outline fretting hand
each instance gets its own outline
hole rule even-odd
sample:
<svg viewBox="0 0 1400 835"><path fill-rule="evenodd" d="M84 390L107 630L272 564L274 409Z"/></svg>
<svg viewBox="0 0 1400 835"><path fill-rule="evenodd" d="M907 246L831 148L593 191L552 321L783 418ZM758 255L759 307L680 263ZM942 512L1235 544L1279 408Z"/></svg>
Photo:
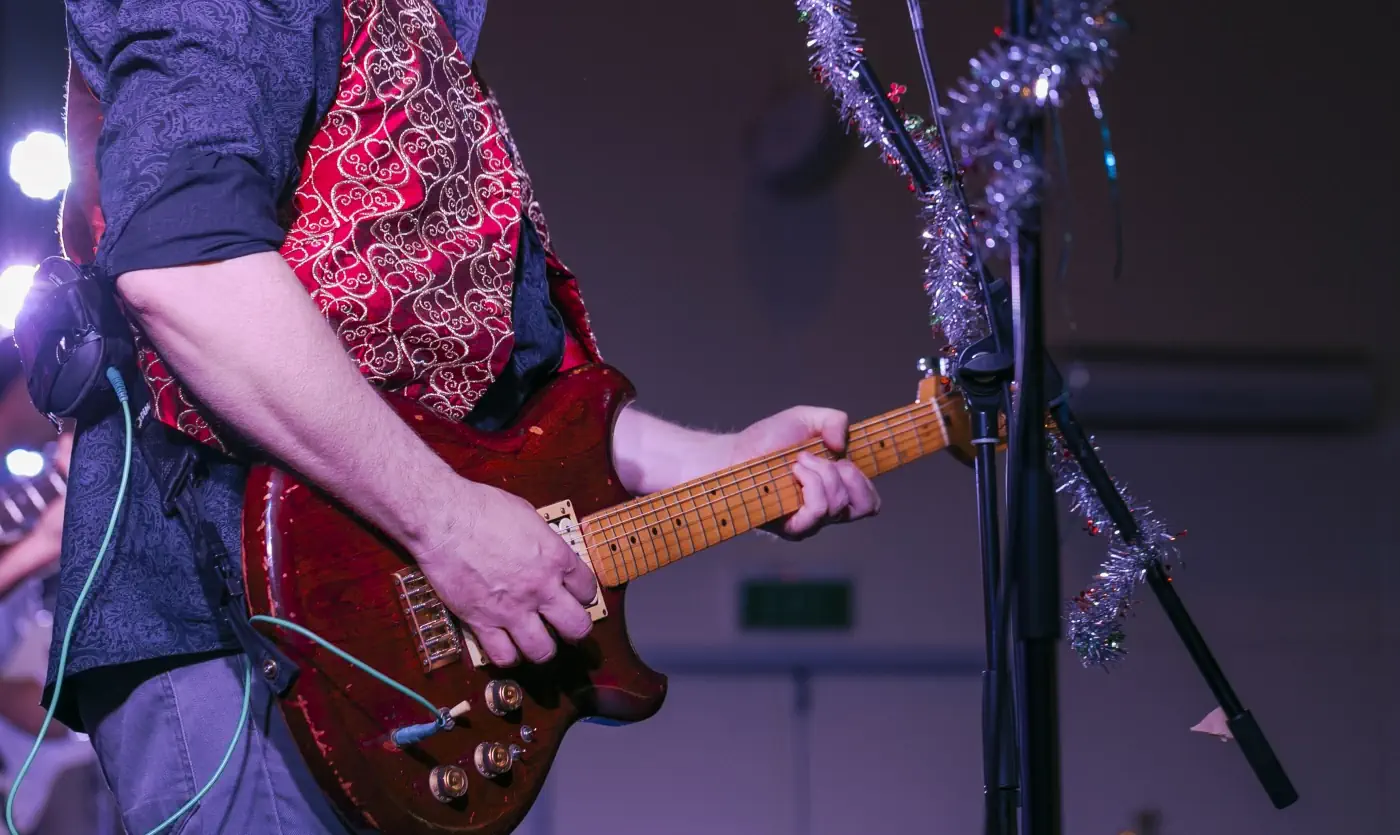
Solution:
<svg viewBox="0 0 1400 835"><path fill-rule="evenodd" d="M785 519L764 528L788 540L803 540L829 524L848 522L879 513L880 498L873 484L852 462L844 458L834 460L803 452L792 469L802 489L802 507ZM733 436L734 464L739 464L771 452L799 445L814 438L820 438L826 447L838 455L844 452L849 421L846 413L826 408L796 406L757 422Z"/></svg>

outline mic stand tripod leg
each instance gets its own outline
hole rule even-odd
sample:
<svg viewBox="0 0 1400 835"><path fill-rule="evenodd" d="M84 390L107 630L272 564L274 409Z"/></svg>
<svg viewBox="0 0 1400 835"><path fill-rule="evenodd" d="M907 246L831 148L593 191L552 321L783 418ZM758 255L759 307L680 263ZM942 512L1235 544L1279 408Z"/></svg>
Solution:
<svg viewBox="0 0 1400 835"><path fill-rule="evenodd" d="M1155 560L1145 571L1147 581L1225 715L1230 730L1275 808L1282 809L1297 801L1298 794L1256 720L1240 701L1173 586L1164 566ZM1121 538L1129 544L1140 544L1141 534L1139 527L1096 452L1092 442L1072 411L1063 377L1050 357L1046 355L1044 367L1044 391L1048 398L1047 408L1068 450L1091 485ZM1009 329L1011 318L1010 288L999 278L988 284L989 314L995 327Z"/></svg>
<svg viewBox="0 0 1400 835"><path fill-rule="evenodd" d="M1228 727L1275 808L1284 809L1299 799L1296 790L1252 713L1243 706L1175 589L1162 562L1154 560L1145 568L1146 579L1226 717ZM1094 449L1092 443L1070 409L1067 394L1062 393L1050 403L1050 411L1068 450L1092 486L1122 539L1129 544L1141 544L1141 531ZM1052 364L1047 364L1047 377L1062 387L1058 372Z"/></svg>

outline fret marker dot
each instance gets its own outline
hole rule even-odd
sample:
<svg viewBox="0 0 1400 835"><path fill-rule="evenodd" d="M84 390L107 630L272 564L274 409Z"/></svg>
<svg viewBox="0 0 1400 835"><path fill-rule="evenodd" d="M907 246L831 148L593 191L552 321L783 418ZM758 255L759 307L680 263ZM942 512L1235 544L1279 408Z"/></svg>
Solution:
<svg viewBox="0 0 1400 835"><path fill-rule="evenodd" d="M654 527L650 530L653 535L657 535L659 532L658 528Z"/></svg>
<svg viewBox="0 0 1400 835"><path fill-rule="evenodd" d="M763 486L763 491L764 493L768 493L770 492L770 488L767 484Z"/></svg>
<svg viewBox="0 0 1400 835"><path fill-rule="evenodd" d="M610 546L612 551L617 551L618 547L616 543L614 543Z"/></svg>
<svg viewBox="0 0 1400 835"><path fill-rule="evenodd" d="M631 536L630 538L629 536L629 541L634 544L635 544L637 540L635 536Z"/></svg>
<svg viewBox="0 0 1400 835"><path fill-rule="evenodd" d="M720 519L720 524L723 528L723 526L727 526L727 519Z"/></svg>
<svg viewBox="0 0 1400 835"><path fill-rule="evenodd" d="M882 449L886 446L886 442L882 439L879 444Z"/></svg>

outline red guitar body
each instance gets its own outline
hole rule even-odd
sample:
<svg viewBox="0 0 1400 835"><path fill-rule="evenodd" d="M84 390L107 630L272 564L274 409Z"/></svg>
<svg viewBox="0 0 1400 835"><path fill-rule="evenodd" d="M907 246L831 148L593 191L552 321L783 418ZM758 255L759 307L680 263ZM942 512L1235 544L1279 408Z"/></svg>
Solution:
<svg viewBox="0 0 1400 835"><path fill-rule="evenodd" d="M468 654L429 671L421 657L397 575L415 567L404 551L335 500L290 474L262 465L252 472L245 504L244 561L250 613L274 615L305 627L443 707L471 704L454 728L402 749L388 740L394 728L432 721L425 708L300 636L260 625L301 667L300 675L281 707L303 754L321 786L350 823L400 835L423 833L472 833L502 835L513 830L536 798L566 731L578 720L593 717L616 723L636 722L656 714L666 694L666 678L642 664L630 644L623 616L623 587L602 591L609 612L580 646L564 645L549 664L500 668L475 666ZM632 385L614 369L593 364L563 374L529 403L511 429L485 434L439 417L405 399L390 396L391 404L436 452L466 478L509 491L540 507L570 499L579 518L630 499L611 465L610 434L617 413L633 395ZM502 776L486 777L473 760L481 743L517 746L513 765ZM523 705L501 715L487 708L487 687L507 680L521 685ZM445 797L430 786L435 768L458 766L468 779L464 796Z"/></svg>

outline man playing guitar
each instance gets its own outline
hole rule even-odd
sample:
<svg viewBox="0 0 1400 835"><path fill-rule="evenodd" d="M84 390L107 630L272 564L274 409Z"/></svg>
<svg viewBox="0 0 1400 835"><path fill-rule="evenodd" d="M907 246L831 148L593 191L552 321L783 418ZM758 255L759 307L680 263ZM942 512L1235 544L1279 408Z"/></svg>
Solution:
<svg viewBox="0 0 1400 835"><path fill-rule="evenodd" d="M528 398L559 373L600 358L574 278L556 257L541 210L494 97L471 63L486 0L213 0L203 3L67 0L72 57L67 127L75 177L64 206L64 249L110 279L137 334L141 380L129 379L144 420L159 420L171 442L199 449L200 465L187 483L230 554L239 554L244 480L250 458L272 459L331 494L405 549L496 665L539 664L588 634L596 584L591 570L520 497L458 476L381 398L378 391L396 391L439 414L487 430L507 425ZM57 716L91 736L130 833L145 833L179 809L214 772L240 711L243 663L203 584L188 532L167 512L163 487L138 455L132 462L130 494L108 563L78 619ZM266 688L254 687L251 727L221 778L181 825L181 832L344 832L307 773ZM612 461L627 493L645 495L812 438L842 450L847 416L829 409L794 407L729 435L692 430L628 406L610 434ZM120 413L78 428L56 624L64 624L101 541L120 483L124 432ZM804 454L792 470L801 487L801 506L770 529L791 540L878 511L878 495L866 476L848 461Z"/></svg>

